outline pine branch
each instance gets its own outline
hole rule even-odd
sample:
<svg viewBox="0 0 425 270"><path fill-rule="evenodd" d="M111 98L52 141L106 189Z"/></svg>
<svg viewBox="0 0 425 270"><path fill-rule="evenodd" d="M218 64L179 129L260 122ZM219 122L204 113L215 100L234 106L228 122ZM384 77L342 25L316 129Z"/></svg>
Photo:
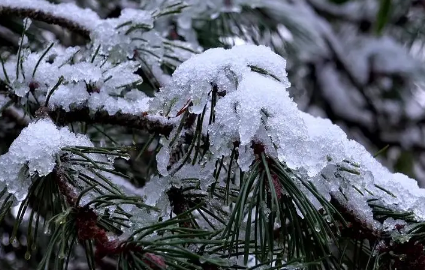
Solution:
<svg viewBox="0 0 425 270"><path fill-rule="evenodd" d="M77 109L69 111L68 112L62 109L49 110L47 107L40 107L36 112L36 116L37 118L49 116L53 121L59 125L64 125L75 122L82 122L90 124L104 124L115 125L147 131L150 133L156 133L168 137L175 125L171 123L162 121L156 117L149 117L149 115L143 115L139 116L130 114L121 113L119 112L114 115L110 115L105 111L98 111L93 114L88 108ZM28 116L24 116L15 108L8 108L3 112L7 115L11 115L21 127L26 127L31 121Z"/></svg>
<svg viewBox="0 0 425 270"><path fill-rule="evenodd" d="M216 269L220 258L243 259L243 265L247 267L249 258L255 257L255 269L261 265L273 269L299 262L298 267L333 269L347 268L350 263L357 269L362 263L359 258L366 256L377 264L398 268L422 265L425 224L416 222L423 219L423 212L411 213L400 209L413 209L422 199L416 189L411 194L412 200L400 201L409 187L395 188L396 181L409 180L385 171L363 148L347 139L342 131L330 123L299 111L287 92L286 62L267 48L254 46L236 47L228 51L216 49L189 60L174 73L170 83L152 99L137 94L122 107L107 106L126 98L127 91L136 84L137 78L121 84L104 85L114 76L131 77L134 70L129 68L126 73L115 70L110 77L99 78L72 61L69 79L63 83L61 71L52 72L41 69L36 73L37 66L45 60L51 44L37 61L32 76L45 72L57 80L39 91L24 92L28 95L18 99L28 112L40 118L47 117L29 125L1 159L6 183L11 186L19 182L25 192L30 183L34 183L19 210L17 228L31 202L48 194L47 213L54 215L49 221L54 233L40 268L48 268L53 260L55 265L63 265L65 252L72 252L76 240L86 249L88 269L94 269L97 262L105 257L119 256L117 269L198 269L210 267ZM117 182L132 179L127 174L115 171L114 158L129 158L129 147L118 146L129 141L118 141L113 147L92 145L99 139L98 134L78 135L66 128L56 127L75 122L108 124L155 132L146 142L139 156L149 148L154 137L161 139L155 149L149 149L149 167L156 167L162 176L147 174L153 177L140 192L117 187ZM43 2L40 9L32 5L22 7L14 5L12 0L4 0L5 6L0 13L35 18L81 31L80 26L89 33L101 20L95 15L81 23L64 13L63 5L54 5ZM143 42L134 44L136 48L151 41L144 34L153 27L152 14L146 13L146 20L135 10L127 10L126 17L108 30L119 32L111 40L119 42L130 37L122 46L122 61L127 61L135 47L126 47L132 38ZM67 94L71 94L73 83L87 87L75 89L94 99L99 85L105 86L107 101L79 109L72 109L90 103L89 98L72 100L70 95L60 95L59 85L69 87ZM31 89L30 73L24 73L25 56L18 52L15 82L6 81L19 91ZM92 61L87 66L97 68L97 61L108 60L109 44L98 44L95 51L84 56ZM334 59L352 77L342 52L329 36L329 46ZM409 224L405 231L397 225L388 232L373 225L387 220L397 218ZM354 249L352 263L341 246L342 241L350 242ZM176 115L174 119L142 113L146 111L168 115ZM120 233L132 234L125 240L118 240ZM388 179L389 186L380 187L381 179ZM45 106L40 107L38 100L43 100L48 89ZM363 84L355 80L351 83L363 90ZM237 262L232 266L226 262L222 268L236 267ZM101 46L108 48L98 56ZM108 114L121 110L129 113ZM403 264L403 258L409 258L408 264ZM98 131L110 140L110 135ZM109 43L101 39L94 42ZM41 192L45 184L49 189ZM226 90L219 93L221 85ZM403 242L405 236L412 240ZM43 78L38 83L44 86ZM20 81L20 71L24 81Z"/></svg>
<svg viewBox="0 0 425 270"><path fill-rule="evenodd" d="M400 239L397 239L397 235L374 228L372 224L368 224L354 215L352 212L336 200L332 198L331 202L341 214L347 222L347 226L338 225L341 232L341 236L352 241L368 241L372 248L370 254L366 254L371 260L375 260L377 264L380 264L382 268L378 269L388 269L392 266L398 269L425 269L425 256L423 239L418 232L422 229L417 229L409 231L405 228L405 225L396 225L391 229L400 234ZM408 239L406 242L402 237L406 233ZM424 224L418 224L415 228L421 228Z"/></svg>
<svg viewBox="0 0 425 270"><path fill-rule="evenodd" d="M78 191L67 182L64 169L61 165L57 165L53 173L53 177L56 179L60 193L64 196L68 204L73 210L75 213L75 226L79 242L84 243L88 241L93 241L96 249L94 254L96 261L99 265L104 257L116 256L125 253L140 253L144 254L142 260L146 261L149 265L149 260L156 260L154 261L162 267L152 269L160 269L165 268L165 263L163 258L157 255L148 252L144 252L143 247L132 243L128 243L126 240L122 241L118 240L117 236L114 237L103 228L98 225L101 218L96 212L87 205L83 206L78 206L79 198Z"/></svg>
<svg viewBox="0 0 425 270"><path fill-rule="evenodd" d="M105 111L98 111L93 114L87 107L82 109L78 109L67 112L63 109L49 110L48 114L57 124L63 125L74 122L79 122L117 125L136 129L149 131L151 133L157 133L165 136L169 135L174 126L172 123L164 123L147 115L143 115L139 116L135 115L121 113L119 112L114 115L110 115Z"/></svg>
<svg viewBox="0 0 425 270"><path fill-rule="evenodd" d="M4 16L8 16L27 17L36 20L45 22L49 24L55 24L63 27L81 35L82 36L88 39L90 38L90 30L85 26L77 22L61 16L52 12L42 10L35 7L30 8L26 7L13 7L0 4L0 15Z"/></svg>
<svg viewBox="0 0 425 270"><path fill-rule="evenodd" d="M27 126L30 122L30 118L18 109L12 106L7 108L2 112L6 115L10 117L18 124L20 128L23 128Z"/></svg>
<svg viewBox="0 0 425 270"><path fill-rule="evenodd" d="M315 0L308 0L309 5L319 14L324 17L324 16L328 16L334 18L358 24L365 23L372 24L375 17L367 13L363 12L364 13L358 12L352 12L354 8L354 10L361 10L363 3L356 3L355 9L353 3L337 4L331 3Z"/></svg>
<svg viewBox="0 0 425 270"><path fill-rule="evenodd" d="M76 190L72 186L68 184L67 180L65 178L65 174L64 169L60 166L56 166L55 170L53 172L53 176L54 178L57 182L59 190L61 193L65 198L70 207L76 207L77 205L78 199L78 195Z"/></svg>

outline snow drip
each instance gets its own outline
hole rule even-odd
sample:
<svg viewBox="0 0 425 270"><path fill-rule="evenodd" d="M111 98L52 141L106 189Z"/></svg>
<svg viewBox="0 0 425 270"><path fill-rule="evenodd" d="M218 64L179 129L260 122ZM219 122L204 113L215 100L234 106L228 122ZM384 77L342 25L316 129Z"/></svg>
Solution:
<svg viewBox="0 0 425 270"><path fill-rule="evenodd" d="M229 157L236 142L239 143L238 165L242 171L248 171L255 158L252 142L263 144L266 155L277 159L298 173L307 180L312 181L323 196L329 200L332 195L356 215L376 226L382 226L373 219L372 210L367 203L367 199L378 198L383 205L395 210L412 211L419 222L425 220L425 190L419 188L416 181L402 174L394 174L384 167L360 144L347 138L346 134L329 120L315 117L299 110L286 90L290 85L287 78L285 60L264 46L242 45L228 50L222 49L210 49L199 55L193 57L178 67L172 77L171 81L150 104L150 109L161 112L168 117L177 117L185 107L189 107L189 112L198 115L211 109L213 88L221 94L214 107L215 121L209 125L207 116L204 124L209 136L210 150L209 163L225 157ZM164 138L161 142L163 146L157 157L159 170L162 175L169 175L168 167L170 159L169 140ZM310 194L311 201L320 207L314 197Z"/></svg>
<svg viewBox="0 0 425 270"><path fill-rule="evenodd" d="M57 154L60 153L61 149L68 146L93 146L90 140L84 135L77 135L71 132L67 127L59 128L49 119L41 119L36 122L32 123L22 131L18 138L11 145L8 152L0 157L0 181L5 183L10 193L14 194L18 201L22 201L25 197L31 184L31 179L33 175L44 176L52 172L56 164L55 159Z"/></svg>

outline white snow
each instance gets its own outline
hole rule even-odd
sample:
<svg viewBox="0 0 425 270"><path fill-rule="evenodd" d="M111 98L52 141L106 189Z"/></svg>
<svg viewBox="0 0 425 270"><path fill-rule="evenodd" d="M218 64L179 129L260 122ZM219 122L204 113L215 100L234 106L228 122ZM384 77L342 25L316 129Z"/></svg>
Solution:
<svg viewBox="0 0 425 270"><path fill-rule="evenodd" d="M44 176L52 172L56 163L56 155L60 153L61 149L67 146L93 146L89 139L82 135L78 135L71 132L66 128L58 128L50 119L41 119L36 122L30 123L28 127L23 130L17 139L16 138L5 155L0 156L0 181L6 183L9 192L13 194L19 201L23 200L27 193L31 182L31 177L35 175Z"/></svg>
<svg viewBox="0 0 425 270"><path fill-rule="evenodd" d="M118 64L104 63L99 60L93 62L83 61L73 64L67 63L68 59L75 54L78 48L62 50L54 46L43 59L38 66L34 76L32 75L36 65L40 58L42 53L29 53L23 64L23 70L16 79L16 62L12 60L5 63L6 72L15 90L15 94L22 97L22 102L31 97L26 97L32 83L37 85L33 92L40 102L44 102L51 90L61 77L63 81L51 96L48 105L52 109L61 108L67 111L84 106L88 106L93 111L104 110L113 115L119 112L137 115L148 110L148 102L150 99L143 92L133 89L125 93L126 86L140 84L143 78L133 73L138 69L139 65L136 61L129 61ZM48 57L57 55L52 64L47 61ZM0 72L0 79L5 79L3 72ZM88 86L93 88L91 94L87 88Z"/></svg>
<svg viewBox="0 0 425 270"><path fill-rule="evenodd" d="M150 99L141 92L132 91L127 92L124 86L141 83L143 79L134 73L140 66L141 62L153 70L156 77L164 84L168 79L159 66L164 63L175 65L191 56L197 49L187 43L166 40L157 31L152 29L154 25L154 10L147 10L124 8L118 18L102 19L92 10L80 8L73 4L53 4L43 0L5 0L0 2L0 8L30 9L34 12L41 12L59 19L65 19L73 24L90 32L91 43L87 50L79 47L63 49L60 45L55 44L40 63L34 75L34 70L43 52L32 53L28 48L22 48L22 71L16 76L17 57L12 57L6 62L5 67L16 95L22 98L23 103L29 99L34 101L32 96L26 97L30 90L29 85L38 85L34 92L39 102L44 102L48 94L55 84L63 77L63 82L54 92L49 101L49 108L61 108L67 111L87 105L93 111L104 110L112 115L118 112L140 115L148 109L147 104ZM93 92L84 90L87 86L92 87ZM5 79L5 74L0 71L0 79ZM46 61L50 58L54 58L53 64ZM97 56L91 61L96 50ZM129 57L138 61L128 61ZM77 50L81 52L75 57ZM152 9L159 8L152 5Z"/></svg>
<svg viewBox="0 0 425 270"><path fill-rule="evenodd" d="M173 79L170 83L171 87L165 87L152 104L152 109L160 109L167 113L171 116L177 114L185 105L189 98L193 103L191 111L198 114L202 111L208 99L208 94L212 88L212 84L216 84L219 90L230 92L234 91L236 86L235 83L240 80L242 75L249 71L251 65L267 70L274 76L281 80L284 85L289 86L285 71L286 63L284 59L279 57L268 48L264 46L245 45L235 47L231 50L225 50L220 48L207 50L206 52L194 56L187 61L180 65L173 75ZM186 96L187 99L181 98Z"/></svg>

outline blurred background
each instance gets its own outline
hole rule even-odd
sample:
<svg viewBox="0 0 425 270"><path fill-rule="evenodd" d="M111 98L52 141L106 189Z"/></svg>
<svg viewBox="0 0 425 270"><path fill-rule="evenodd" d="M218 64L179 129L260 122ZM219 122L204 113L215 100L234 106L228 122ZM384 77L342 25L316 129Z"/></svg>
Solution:
<svg viewBox="0 0 425 270"><path fill-rule="evenodd" d="M180 13L161 18L155 25L155 29L165 37L188 43L195 51L216 47L228 47L245 43L262 44L270 47L287 60L287 69L291 84L290 93L301 109L314 115L328 118L345 130L349 137L361 143L385 165L391 170L403 173L418 180L420 186L425 187L425 82L424 78L425 0L187 0L189 6ZM52 40L56 40L65 47L86 44L87 40L60 27L34 21L27 35L33 50L40 50L46 47ZM72 2L82 7L93 9L103 18L118 17L122 9L127 7L147 9L161 8L169 0L78 0L58 1L51 2ZM0 242L0 269L30 269L31 261L17 261L24 256L19 253L19 243L9 243L7 234L13 221L12 216L1 225ZM22 19L0 14L0 55L5 59L18 50L18 42L22 32ZM0 154L5 153L24 125L22 121L23 114L17 109L1 110L0 125ZM152 74L147 70L140 71L145 80L144 86L147 93L159 87L165 79L157 78L157 83L152 83ZM77 258L73 269L84 269L84 264L79 266Z"/></svg>

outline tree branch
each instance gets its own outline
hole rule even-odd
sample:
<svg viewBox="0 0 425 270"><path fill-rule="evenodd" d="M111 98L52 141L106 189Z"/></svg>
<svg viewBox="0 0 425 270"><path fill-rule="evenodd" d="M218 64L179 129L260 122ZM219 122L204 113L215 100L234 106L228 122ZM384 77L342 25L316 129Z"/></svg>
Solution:
<svg viewBox="0 0 425 270"><path fill-rule="evenodd" d="M12 7L3 5L0 2L0 15L4 16L5 15L10 15L20 17L27 17L36 20L45 22L51 24L55 24L70 30L71 31L79 34L88 39L90 38L90 30L83 25L77 22L64 17L60 16L60 14L53 14L53 12L43 10L29 7ZM56 5L50 5L54 7Z"/></svg>
<svg viewBox="0 0 425 270"><path fill-rule="evenodd" d="M103 124L110 124L128 127L147 131L151 133L158 133L165 136L168 136L174 127L171 123L162 123L158 120L153 119L148 116L143 115L139 116L129 114L119 113L119 112L114 115L110 115L105 111L98 111L94 114L87 108L83 108L67 112L62 109L51 110L47 112L54 122L58 124L63 125L74 122L96 123Z"/></svg>
<svg viewBox="0 0 425 270"><path fill-rule="evenodd" d="M18 109L13 106L10 106L3 111L4 114L12 118L19 127L22 128L27 127L30 122L30 118L26 115L22 111Z"/></svg>
<svg viewBox="0 0 425 270"><path fill-rule="evenodd" d="M75 221L75 226L77 230L77 234L79 242L84 242L88 240L93 240L95 248L95 259L98 264L103 264L101 260L108 256L112 257L123 253L133 252L141 254L141 260L145 263L149 265L155 270L165 269L166 265L164 259L158 255L144 251L143 247L127 241L121 241L117 238L110 237L107 231L98 224L100 217L90 208L86 206L81 206L77 205L78 201L78 196L77 192L67 181L64 176L64 172L62 167L58 165L53 172L60 192L65 198L69 206L73 208L76 214Z"/></svg>

